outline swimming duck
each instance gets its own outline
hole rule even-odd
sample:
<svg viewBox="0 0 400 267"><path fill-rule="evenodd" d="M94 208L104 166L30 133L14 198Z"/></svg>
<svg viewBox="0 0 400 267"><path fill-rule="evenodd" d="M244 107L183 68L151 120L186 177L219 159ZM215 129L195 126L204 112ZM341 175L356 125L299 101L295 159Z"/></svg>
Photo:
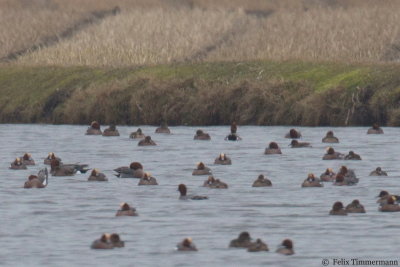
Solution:
<svg viewBox="0 0 400 267"><path fill-rule="evenodd" d="M261 174L261 175L258 176L258 177L253 183L252 187L267 187L272 186L272 182L268 179L264 177L265 176Z"/></svg>
<svg viewBox="0 0 400 267"><path fill-rule="evenodd" d="M204 132L203 131L199 129L199 130L196 131L196 135L194 136L194 140L211 140L211 138L209 134Z"/></svg>
<svg viewBox="0 0 400 267"><path fill-rule="evenodd" d="M100 239L95 240L92 244L91 247L93 249L113 249L114 247L112 243L110 242L109 238L109 234L103 234Z"/></svg>
<svg viewBox="0 0 400 267"><path fill-rule="evenodd" d="M26 153L20 158L23 163L23 164L28 165L35 165L35 162L31 156L31 154L27 153Z"/></svg>
<svg viewBox="0 0 400 267"><path fill-rule="evenodd" d="M97 121L93 121L90 126L90 128L89 126L86 132L86 135L101 135L102 133L101 128L100 130L100 125Z"/></svg>
<svg viewBox="0 0 400 267"><path fill-rule="evenodd" d="M228 185L227 184L223 182L218 179L216 179L212 176L209 176L207 180L204 182L203 186L205 187L217 189L227 189L228 187Z"/></svg>
<svg viewBox="0 0 400 267"><path fill-rule="evenodd" d="M141 128L138 128L136 132L133 132L130 134L130 138L133 139L141 139L145 138L145 136L142 132Z"/></svg>
<svg viewBox="0 0 400 267"><path fill-rule="evenodd" d="M12 165L8 168L15 170L27 169L27 167L22 161L20 158L16 158L11 164Z"/></svg>
<svg viewBox="0 0 400 267"><path fill-rule="evenodd" d="M270 142L268 148L266 148L264 154L282 154L281 150L276 142Z"/></svg>
<svg viewBox="0 0 400 267"><path fill-rule="evenodd" d="M298 131L294 129L290 129L289 134L288 132L285 136L285 138L298 139L302 137L301 133Z"/></svg>
<svg viewBox="0 0 400 267"><path fill-rule="evenodd" d="M224 140L234 141L238 141L243 139L238 135L237 134L237 126L236 122L233 122L231 125L231 133L224 138Z"/></svg>
<svg viewBox="0 0 400 267"><path fill-rule="evenodd" d="M348 205L347 205L345 209L347 213L365 213L364 205L360 204L359 200L355 199Z"/></svg>
<svg viewBox="0 0 400 267"><path fill-rule="evenodd" d="M105 136L120 136L119 131L117 130L115 125L113 124L111 124L108 128L104 130L102 135Z"/></svg>
<svg viewBox="0 0 400 267"><path fill-rule="evenodd" d="M193 242L191 238L185 238L183 241L177 244L177 250L180 251L197 251L197 249Z"/></svg>
<svg viewBox="0 0 400 267"><path fill-rule="evenodd" d="M142 178L140 180L138 184L139 185L158 185L156 178L152 177L150 173L146 172Z"/></svg>
<svg viewBox="0 0 400 267"><path fill-rule="evenodd" d="M384 171L380 168L382 167L377 167L376 170L373 171L368 175L373 176L387 176L387 172Z"/></svg>
<svg viewBox="0 0 400 267"><path fill-rule="evenodd" d="M334 181L336 177L336 173L334 172L332 168L327 168L325 172L320 175L320 177L321 181L325 182L329 182Z"/></svg>
<svg viewBox="0 0 400 267"><path fill-rule="evenodd" d="M316 178L314 174L312 173L310 173L306 179L304 181L301 186L304 187L323 187L323 185L320 181L320 179Z"/></svg>
<svg viewBox="0 0 400 267"><path fill-rule="evenodd" d="M395 202L399 200L394 196L391 196L387 199L387 203L380 206L379 211L384 212L396 212L400 211L400 205Z"/></svg>
<svg viewBox="0 0 400 267"><path fill-rule="evenodd" d="M138 142L138 146L156 146L156 143L152 140L150 136L146 136L145 139L142 140Z"/></svg>
<svg viewBox="0 0 400 267"><path fill-rule="evenodd" d="M171 133L166 122L162 122L161 126L156 129L155 132L156 133L170 134Z"/></svg>
<svg viewBox="0 0 400 267"><path fill-rule="evenodd" d="M251 240L250 234L247 232L241 232L238 237L238 238L231 240L229 247L242 248L246 248L250 247L252 243Z"/></svg>
<svg viewBox="0 0 400 267"><path fill-rule="evenodd" d="M392 195L390 194L386 191L381 191L379 195L376 197L380 198L376 201L381 205L383 205L388 203L388 199L393 197L395 201L396 202L400 202L400 196L396 195Z"/></svg>
<svg viewBox="0 0 400 267"><path fill-rule="evenodd" d="M38 175L30 175L28 179L29 180L25 182L24 187L25 188L45 188L48 184L48 173L47 168L46 168L39 171Z"/></svg>
<svg viewBox="0 0 400 267"><path fill-rule="evenodd" d="M372 125L372 128L368 129L367 134L382 134L384 133L382 129L380 128L378 124L376 124L376 123Z"/></svg>
<svg viewBox="0 0 400 267"><path fill-rule="evenodd" d="M90 176L89 175L88 181L108 181L108 179L104 174L99 172L99 170L95 169L93 169Z"/></svg>
<svg viewBox="0 0 400 267"><path fill-rule="evenodd" d="M211 175L211 171L210 168L206 167L203 162L201 162L197 164L197 168L193 170L192 175Z"/></svg>
<svg viewBox="0 0 400 267"><path fill-rule="evenodd" d="M44 164L49 165L51 165L51 161L52 159L56 159L61 162L62 161L61 158L54 156L56 155L52 152L50 152L46 158L44 160Z"/></svg>
<svg viewBox="0 0 400 267"><path fill-rule="evenodd" d="M250 252L256 252L265 251L269 251L267 244L262 241L261 239L257 239L256 241L249 246L248 247L247 251Z"/></svg>
<svg viewBox="0 0 400 267"><path fill-rule="evenodd" d="M324 155L322 159L325 160L335 160L339 159L340 160L344 158L344 155L338 152L335 152L335 151L332 147L328 147L327 149L327 153Z"/></svg>
<svg viewBox="0 0 400 267"><path fill-rule="evenodd" d="M333 131L328 131L326 134L326 135L322 140L323 143L339 143L339 139L336 137L334 135Z"/></svg>
<svg viewBox="0 0 400 267"><path fill-rule="evenodd" d="M225 155L227 154L222 153L219 155L220 156L215 159L214 164L225 165L231 165L232 163L231 159L230 158Z"/></svg>
<svg viewBox="0 0 400 267"><path fill-rule="evenodd" d="M277 253L285 255L292 255L294 254L293 243L290 239L284 239L281 244L276 251Z"/></svg>
<svg viewBox="0 0 400 267"><path fill-rule="evenodd" d="M116 176L120 178L142 178L144 175L143 167L141 163L137 162L132 162L129 167L127 167L125 166L114 169L115 172L117 172Z"/></svg>
<svg viewBox="0 0 400 267"><path fill-rule="evenodd" d="M361 160L361 159L360 155L357 154L352 151L349 151L349 154L345 156L345 158L343 159L348 160Z"/></svg>
<svg viewBox="0 0 400 267"><path fill-rule="evenodd" d="M353 185L358 183L359 181L359 180L356 176L355 172L353 170L349 169L345 166L341 166L341 167L338 173L339 174L343 175L345 184L348 185Z"/></svg>
<svg viewBox="0 0 400 267"><path fill-rule="evenodd" d="M86 164L64 164L59 161L56 159L52 159L51 164L51 169L50 173L54 176L72 176L79 171L81 173L85 173L90 169L86 168L89 166Z"/></svg>
<svg viewBox="0 0 400 267"><path fill-rule="evenodd" d="M347 211L345 210L343 205L342 202L335 202L333 206L332 205L332 209L329 214L332 215L340 215L344 216L347 215Z"/></svg>
<svg viewBox="0 0 400 267"><path fill-rule="evenodd" d="M179 193L180 191L180 195L179 199L182 200L190 200L188 199L195 200L204 200L209 198L206 196L199 196L187 195L187 189L185 185L183 184L179 184L178 189Z"/></svg>
<svg viewBox="0 0 400 267"><path fill-rule="evenodd" d="M135 208L131 208L126 202L122 203L121 203L120 207L121 207L117 212L115 216L138 216L138 215Z"/></svg>
<svg viewBox="0 0 400 267"><path fill-rule="evenodd" d="M306 142L299 142L296 140L292 140L290 145L288 145L292 147L293 148L310 147L311 147L310 143Z"/></svg>

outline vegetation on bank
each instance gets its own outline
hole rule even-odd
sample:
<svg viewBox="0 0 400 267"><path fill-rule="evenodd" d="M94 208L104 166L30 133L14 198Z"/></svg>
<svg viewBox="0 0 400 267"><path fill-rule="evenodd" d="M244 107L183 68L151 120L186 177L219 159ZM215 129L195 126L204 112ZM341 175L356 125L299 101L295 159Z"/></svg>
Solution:
<svg viewBox="0 0 400 267"><path fill-rule="evenodd" d="M164 65L145 67L111 68L79 67L35 67L8 65L0 66L0 123L62 123L87 124L94 120L98 120L103 124L159 124L161 119L166 119L170 125L205 125L228 124L235 119L240 124L271 125L371 125L374 121L384 125L400 125L400 65L351 65L336 63L322 63L257 61L244 63L208 63Z"/></svg>

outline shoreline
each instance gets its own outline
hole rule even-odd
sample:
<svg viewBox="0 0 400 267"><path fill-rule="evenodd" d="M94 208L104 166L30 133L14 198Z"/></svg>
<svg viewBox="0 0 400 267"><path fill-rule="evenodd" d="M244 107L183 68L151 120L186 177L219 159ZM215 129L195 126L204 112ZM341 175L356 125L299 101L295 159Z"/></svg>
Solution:
<svg viewBox="0 0 400 267"><path fill-rule="evenodd" d="M178 64L123 68L24 66L12 64L0 65L0 123L38 123L87 125L95 119L103 125L114 123L120 125L158 125L162 119L167 121L169 125L183 125L187 126L228 125L235 120L239 125L320 126L369 126L376 122L383 126L400 126L400 108L397 102L400 97L400 64L364 64L314 63L295 61L276 62L272 61L253 61L248 62L182 63Z"/></svg>

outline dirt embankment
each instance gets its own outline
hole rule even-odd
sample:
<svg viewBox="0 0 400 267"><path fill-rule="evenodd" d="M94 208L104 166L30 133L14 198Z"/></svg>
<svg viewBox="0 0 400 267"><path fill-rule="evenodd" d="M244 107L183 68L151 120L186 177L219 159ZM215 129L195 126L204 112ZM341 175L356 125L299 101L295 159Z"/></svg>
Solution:
<svg viewBox="0 0 400 267"><path fill-rule="evenodd" d="M58 123L87 124L93 120L98 120L103 124L158 124L162 118L172 125L209 125L228 124L235 119L240 124L269 125L371 125L374 121L384 125L400 125L400 65L352 65L288 62L250 62L248 63L208 63L169 65L139 68L129 68L115 69L80 67L25 67L11 66L0 68L0 119L1 123Z"/></svg>

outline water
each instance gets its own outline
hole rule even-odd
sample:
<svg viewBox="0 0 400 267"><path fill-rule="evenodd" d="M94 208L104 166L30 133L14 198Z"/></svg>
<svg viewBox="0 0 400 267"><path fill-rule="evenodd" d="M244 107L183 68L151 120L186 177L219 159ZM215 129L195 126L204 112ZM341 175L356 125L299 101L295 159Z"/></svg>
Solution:
<svg viewBox="0 0 400 267"><path fill-rule="evenodd" d="M290 127L268 127L240 126L237 133L244 139L239 142L223 141L230 127L201 127L212 136L212 141L194 141L193 137L197 127L170 127L172 135L154 134L155 127L141 126L145 134L150 134L159 146L153 147L137 147L137 141L127 138L138 127L119 127L121 137L84 136L86 126L20 125L4 125L0 126L1 147L0 164L2 183L0 189L1 239L0 265L13 266L111 266L223 266L321 266L322 258L396 259L398 252L399 213L379 213L375 198L383 188L392 193L400 193L400 174L397 162L399 147L398 128L384 128L385 135L366 135L366 127L330 128L299 128L303 135L303 141L312 142L312 148L289 148L290 140L283 137ZM88 174L78 174L72 177L49 177L49 186L44 189L22 189L29 174L35 174L43 165L43 158L53 151L66 163L88 163L91 168L98 168L108 176L110 182L87 182ZM322 188L300 188L301 183L311 171L318 175L331 166L336 172L343 163L354 170L360 179L359 185L338 187L328 183ZM113 168L129 165L131 161L138 161L158 180L159 186L137 186L138 179L119 179L113 176ZM327 146L320 141L331 128L341 142L332 146L338 151L344 153L353 150L362 156L363 161L325 161L321 159ZM243 249L228 249L228 243L242 231L249 231L253 238L260 238L269 245L270 252L250 253ZM191 176L192 170L200 160L212 169L214 176L229 184L228 190L202 188L206 176ZM103 232L118 233L125 242L125 248L102 251L89 249L92 241L99 238ZM367 214L352 214L345 217L328 215L334 201L342 201L345 205L357 198L366 207ZM30 152L38 164L25 170L8 170L10 162L25 152ZM208 195L209 201L179 201L177 187L181 183L187 184L189 194ZM285 237L293 240L296 254L292 256L283 256L273 252ZM189 235L200 251L194 253L175 252L175 245ZM127 202L138 209L139 217L114 217L121 202ZM272 188L251 188L252 183L262 172L274 183ZM281 146L283 155L263 155L264 149L270 141L275 141ZM231 157L233 164L229 166L213 165L214 160L222 151ZM369 172L379 166L388 172L389 177L368 177Z"/></svg>

